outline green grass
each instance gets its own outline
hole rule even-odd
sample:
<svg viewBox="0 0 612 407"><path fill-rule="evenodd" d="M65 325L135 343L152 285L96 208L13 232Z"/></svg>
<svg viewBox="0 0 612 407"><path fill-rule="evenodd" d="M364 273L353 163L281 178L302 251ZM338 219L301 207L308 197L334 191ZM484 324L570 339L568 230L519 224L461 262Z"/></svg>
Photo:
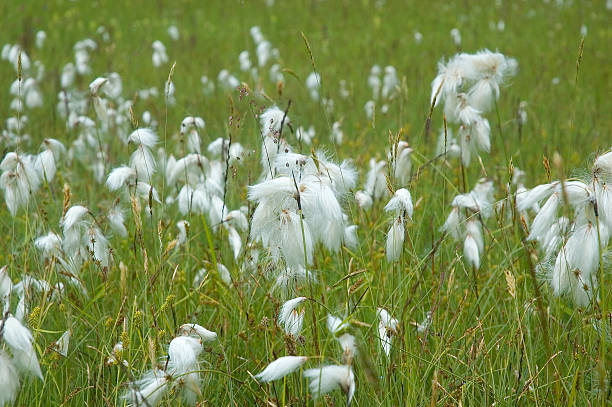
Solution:
<svg viewBox="0 0 612 407"><path fill-rule="evenodd" d="M360 247L354 252L344 249L337 256L318 246L313 267L319 282L295 287L288 293L274 291L263 262L255 273L240 273L240 261L235 263L224 232L207 234L206 219L191 215L188 244L175 250L165 250L177 234L176 222L183 218L174 205L156 205L151 218L142 213L142 230L138 229L124 197L129 238L111 237L115 263L106 273L90 261L81 272L88 295L69 288L62 297L32 296L29 318L45 380L25 378L15 405L120 405L125 383L137 377L161 357L180 324L193 321L219 333L219 344L206 344L201 405L290 405L345 405L339 390L314 403L307 392L307 382L298 372L266 386L251 378L275 358L288 354L285 338L273 321L282 301L299 295L308 296L302 340L294 344L297 355L313 356L306 366L315 367L321 362L341 363L341 350L325 326L327 313L349 313L359 350L354 363L357 387L353 406L446 405L610 405L610 393L596 391L600 356L605 353L608 384L612 365L609 342L603 345L592 321L601 320L601 309L612 309L611 295L601 296L607 303L577 310L568 298L555 298L545 280L538 280L550 344L545 341L519 221L496 216L488 220L485 234L486 250L478 276L479 299L474 297L472 272L462 258L462 247L440 233L453 197L462 191L461 170L437 161L425 167L408 187L417 205L400 263L388 264L383 253L389 220L380 201L367 213L347 199L346 212L359 228ZM469 190L482 175L494 179L497 199L504 199L503 185L509 180L509 161L527 172L527 187L548 181L542 158L560 154L561 167L552 166L552 178L587 172L595 154L610 147L612 81L608 46L611 41L610 14L603 1L575 1L568 6L525 1L503 2L476 1L427 3L390 1L380 9L372 1L280 2L272 8L255 1L201 2L176 1L151 3L40 1L0 3L3 20L0 42L21 43L32 58L45 64L44 106L28 113L31 144L17 146L21 152L36 153L43 138L54 137L70 146L76 135L56 113L60 69L73 58L73 43L95 34L99 25L107 27L111 40L92 53L92 74L78 80L83 89L99 74L120 73L126 99L142 88L163 87L173 62L177 104L166 107L163 96L149 101L134 100L133 110L138 119L146 109L156 118L161 142L179 158L183 151L177 135L182 117L195 114L207 120L202 145L228 134L254 152L228 178L228 208L246 205L246 185L256 182L260 172L260 135L251 110L277 103L283 110L291 99L290 117L295 126L316 126L315 143L339 159L353 158L362 186L369 158L385 159L390 134L400 133L412 146L415 169L434 156L437 133L442 124L441 108L433 112L430 138L424 137L431 85L438 59L458 53L448 32L458 26L463 37L462 51L473 52L487 47L518 59L519 72L502 90L498 104L500 121L491 113L492 151L466 170ZM118 195L97 184L79 160L60 162L56 179L36 194L28 209L11 218L4 204L0 207L0 265L7 264L14 283L25 273L54 282L61 281L59 265L42 261L32 241L50 230L60 233L64 182L70 186L73 204L85 204L101 220ZM256 55L248 30L255 24L280 52L286 82L281 96L263 71L261 86L270 99L239 98L237 92L202 95L200 76L214 79L223 67L239 76L238 53L245 49ZM366 119L363 106L370 97L367 78L371 65L395 65L402 84L400 96L391 103L388 115L377 113L374 126ZM383 355L378 338L376 307L385 307L401 322L389 359ZM310 100L304 82L314 62L322 77L322 94L335 100L334 114L326 116L321 105ZM17 76L7 61L0 61L0 121L11 116L9 87ZM226 264L235 282L230 288L212 274L197 290L190 284L199 268L212 269L215 262ZM130 149L109 134L106 171L128 161ZM151 43L158 38L168 47L169 65L155 69L151 63ZM130 369L104 364L115 343L123 339ZM73 331L68 357L61 357L49 348L67 328ZM528 120L520 140L514 119L519 101L527 101ZM328 142L332 122L341 119L345 142L337 147ZM427 335L417 333L416 326L433 309L433 322ZM44 49L34 48L34 35L39 28L48 32ZM583 23L588 29L578 73L576 67ZM345 100L338 96L339 80L346 80L352 95ZM176 23L182 36L178 42L170 41L166 29ZM163 188L161 173L152 181L164 199L172 191ZM489 22L505 21L505 31L489 29ZM412 39L415 29L424 34L421 45ZM606 263L604 291L609 289L610 269ZM240 126L229 124L228 116L241 117ZM301 34L307 38L312 51L312 60ZM172 396L161 405L178 405ZM2 145L3 155L15 147Z"/></svg>

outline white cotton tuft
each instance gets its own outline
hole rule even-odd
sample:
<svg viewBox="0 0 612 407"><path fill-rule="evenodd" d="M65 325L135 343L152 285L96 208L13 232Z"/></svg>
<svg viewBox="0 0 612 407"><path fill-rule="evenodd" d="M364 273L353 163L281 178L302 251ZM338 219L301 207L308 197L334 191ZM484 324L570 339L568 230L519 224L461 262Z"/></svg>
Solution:
<svg viewBox="0 0 612 407"><path fill-rule="evenodd" d="M357 349L355 341L355 337L350 334L346 333L336 338L342 349L343 353L342 358L343 356L343 362L347 364L351 364L354 357L357 353Z"/></svg>
<svg viewBox="0 0 612 407"><path fill-rule="evenodd" d="M242 240L239 234L235 228L231 226L225 226L228 233L228 240L234 256L234 259L237 260L242 250Z"/></svg>
<svg viewBox="0 0 612 407"><path fill-rule="evenodd" d="M9 356L4 350L0 349L0 406L11 405L15 400L19 387L19 376L17 370Z"/></svg>
<svg viewBox="0 0 612 407"><path fill-rule="evenodd" d="M294 310L290 313L284 325L284 329L286 334L290 334L296 337L301 333L303 325L304 320L305 310L303 309L299 311Z"/></svg>
<svg viewBox="0 0 612 407"><path fill-rule="evenodd" d="M130 406L146 406L155 407L160 403L169 389L169 382L167 372L157 369L146 372L141 379L135 382L128 383L128 388L122 397L123 399L128 400Z"/></svg>
<svg viewBox="0 0 612 407"><path fill-rule="evenodd" d="M79 205L74 205L68 209L63 218L61 222L61 226L63 227L64 234L69 230L73 228L77 224L82 222L85 215L89 213L89 211L86 207Z"/></svg>
<svg viewBox="0 0 612 407"><path fill-rule="evenodd" d="M592 291L596 281L596 273L599 263L599 240L596 227L591 224L585 224L574 231L558 254L552 272L551 279L551 283L555 295L561 295L571 291L579 306L586 306L591 300L594 294Z"/></svg>
<svg viewBox="0 0 612 407"><path fill-rule="evenodd" d="M91 94L93 95L97 95L100 90L108 81L108 79L104 77L99 77L92 81L89 85L89 89Z"/></svg>
<svg viewBox="0 0 612 407"><path fill-rule="evenodd" d="M593 167L593 173L596 179L601 180L601 182L605 182L608 183L612 182L612 150L599 156L595 159Z"/></svg>
<svg viewBox="0 0 612 407"><path fill-rule="evenodd" d="M111 229L117 234L122 237L126 237L128 233L126 228L124 224L125 218L123 211L118 207L114 207L109 211L108 218Z"/></svg>
<svg viewBox="0 0 612 407"><path fill-rule="evenodd" d="M468 263L469 264L476 269L478 269L480 265L480 256L478 244L474 237L470 235L467 235L464 242L464 255Z"/></svg>
<svg viewBox="0 0 612 407"><path fill-rule="evenodd" d="M298 297L287 301L282 305L278 316L278 320L280 324L285 324L291 313L299 304L306 300L306 297Z"/></svg>
<svg viewBox="0 0 612 407"><path fill-rule="evenodd" d="M544 205L543 205L531 224L530 233L527 240L536 240L541 243L542 243L553 224L556 220L557 211L560 202L558 193L553 193L548 199Z"/></svg>
<svg viewBox="0 0 612 407"><path fill-rule="evenodd" d="M278 322L284 329L286 333L291 334L297 335L301 330L303 319L304 313L295 311L295 308L301 303L306 300L306 297L298 297L287 301L282 305L278 317Z"/></svg>
<svg viewBox="0 0 612 407"><path fill-rule="evenodd" d="M358 226L356 225L351 225L344 228L344 245L348 248L352 250L356 250L359 245L359 242L357 234L357 230Z"/></svg>
<svg viewBox="0 0 612 407"><path fill-rule="evenodd" d="M309 386L311 392L315 398L339 388L346 394L349 407L355 391L355 380L353 371L351 366L341 365L327 365L319 368L304 370L304 376L310 380Z"/></svg>
<svg viewBox="0 0 612 407"><path fill-rule="evenodd" d="M318 101L320 97L319 93L319 89L321 85L321 79L320 75L316 72L311 72L306 79L305 83L310 93L311 99Z"/></svg>
<svg viewBox="0 0 612 407"><path fill-rule="evenodd" d="M472 218L466 222L466 234L472 237L476 243L480 254L484 252L484 241L481 224L477 219Z"/></svg>
<svg viewBox="0 0 612 407"><path fill-rule="evenodd" d="M249 226L247 217L246 217L245 213L240 210L231 210L225 218L225 221L233 226L237 229L243 231L247 231Z"/></svg>
<svg viewBox="0 0 612 407"><path fill-rule="evenodd" d="M334 335L336 335L340 332L345 329L349 327L349 321L347 320L345 321L342 319L330 314L328 314L327 319L327 327L330 332Z"/></svg>
<svg viewBox="0 0 612 407"><path fill-rule="evenodd" d="M138 148L131 154L129 162L129 166L136 171L136 177L140 180L147 182L150 182L152 176L156 169L156 161L154 156L150 149L144 145L139 145Z"/></svg>
<svg viewBox="0 0 612 407"><path fill-rule="evenodd" d="M59 339L53 345L55 350L61 355L65 357L67 357L69 345L69 343L71 335L70 331L65 331Z"/></svg>
<svg viewBox="0 0 612 407"><path fill-rule="evenodd" d="M54 155L51 150L47 149L38 154L35 159L35 167L40 179L50 182L54 179L56 172L56 164Z"/></svg>
<svg viewBox="0 0 612 407"><path fill-rule="evenodd" d="M183 335L191 335L191 336L195 335L199 337L202 341L207 342L211 342L217 340L217 333L209 330L197 324L183 324L179 329L179 333Z"/></svg>
<svg viewBox="0 0 612 407"><path fill-rule="evenodd" d="M177 238L178 238L179 245L182 245L186 243L187 239L187 235L189 226L190 226L189 222L185 220L180 220L182 221L177 222L177 227L179 231Z"/></svg>
<svg viewBox="0 0 612 407"><path fill-rule="evenodd" d="M379 319L379 325L378 329L379 337L383 350L387 357L389 357L391 348L391 338L394 333L396 333L398 324L398 320L392 317L386 309L382 308L377 308L377 315Z"/></svg>
<svg viewBox="0 0 612 407"><path fill-rule="evenodd" d="M355 194L355 199L359 207L366 210L370 209L373 203L372 197L366 192L364 191L357 191Z"/></svg>
<svg viewBox="0 0 612 407"><path fill-rule="evenodd" d="M34 243L37 248L42 252L44 258L48 258L52 256L59 256L61 249L61 245L62 241L60 237L56 234L50 231L47 235L41 236L36 239Z"/></svg>
<svg viewBox="0 0 612 407"><path fill-rule="evenodd" d="M13 289L13 285L7 270L8 270L8 266L4 266L0 268L0 304L2 307L2 316L9 309L10 305L10 296Z"/></svg>
<svg viewBox="0 0 612 407"><path fill-rule="evenodd" d="M462 233L461 224L464 220L462 215L458 207L453 207L446 220L444 225L439 229L448 233L456 240L460 240Z"/></svg>
<svg viewBox="0 0 612 407"><path fill-rule="evenodd" d="M280 231L278 236L280 248L286 263L292 266L302 266L304 267L312 262L313 246L312 236L309 228L307 222L300 222L300 217L296 213L283 211L280 216Z"/></svg>
<svg viewBox="0 0 612 407"><path fill-rule="evenodd" d="M333 142L338 145L342 144L343 139L344 135L342 130L341 127L341 123L339 122L334 122L332 126L332 132L330 136L330 137Z"/></svg>
<svg viewBox="0 0 612 407"><path fill-rule="evenodd" d="M525 211L544 199L549 197L554 191L554 189L558 183L557 181L552 183L539 185L529 190L521 200L517 202L517 206L519 211Z"/></svg>
<svg viewBox="0 0 612 407"><path fill-rule="evenodd" d="M385 207L385 211L390 211L395 210L398 216L403 216L404 212L409 218L412 218L413 210L413 205L411 195L407 189L401 188L396 191L394 195Z"/></svg>
<svg viewBox="0 0 612 407"><path fill-rule="evenodd" d="M38 172L36 169L36 158L26 154L18 154L14 152L8 152L0 163L0 169L2 173L0 177L0 189L4 190L5 200L11 215L15 216L19 208L26 206L30 200L31 194L36 192L40 188L41 180Z"/></svg>
<svg viewBox="0 0 612 407"><path fill-rule="evenodd" d="M397 181L402 185L407 185L410 179L410 174L412 166L411 156L413 149L409 147L408 143L404 141L401 141L397 143L395 154L395 159L393 163L394 169L394 176Z"/></svg>
<svg viewBox="0 0 612 407"><path fill-rule="evenodd" d="M140 128L135 130L130 134L127 141L133 143L138 146L143 146L148 148L152 148L156 145L158 141L158 137L152 129L146 128Z"/></svg>
<svg viewBox="0 0 612 407"><path fill-rule="evenodd" d="M126 185L130 184L136 180L137 174L136 170L130 167L126 166L119 166L121 167L114 168L109 175L106 181L106 185L110 191L115 191L121 188Z"/></svg>
<svg viewBox="0 0 612 407"><path fill-rule="evenodd" d="M217 263L217 271L221 279L226 285L230 285L232 281L230 273L226 266L220 263Z"/></svg>
<svg viewBox="0 0 612 407"><path fill-rule="evenodd" d="M93 255L93 259L97 262L99 262L103 269L108 269L109 265L110 267L111 257L110 246L108 240L104 235L101 230L97 227L91 227L88 231L88 249Z"/></svg>
<svg viewBox="0 0 612 407"><path fill-rule="evenodd" d="M312 144L312 141L315 136L315 131L314 126L310 126L307 130L300 126L296 131L296 138L301 142L303 142L308 145Z"/></svg>
<svg viewBox="0 0 612 407"><path fill-rule="evenodd" d="M393 262L398 261L402 253L405 235L405 230L404 223L400 215L394 221L392 225L387 234L386 245L386 254L388 262Z"/></svg>
<svg viewBox="0 0 612 407"><path fill-rule="evenodd" d="M277 380L293 372L302 366L308 358L304 356L286 356L279 358L272 362L261 372L255 376L260 382L267 382Z"/></svg>
<svg viewBox="0 0 612 407"><path fill-rule="evenodd" d="M13 361L18 369L25 373L31 374L43 380L42 372L41 372L37 356L33 346L33 338L31 333L26 327L22 325L20 321L14 317L9 315L4 323L3 336L4 340L10 348L13 355Z"/></svg>
<svg viewBox="0 0 612 407"><path fill-rule="evenodd" d="M280 109L276 106L272 106L264 111L260 116L260 123L263 136L264 135L274 134L280 131L282 124L286 126L290 123L289 117L285 116L285 112ZM284 123L282 122L284 117Z"/></svg>
<svg viewBox="0 0 612 407"><path fill-rule="evenodd" d="M603 184L597 182L595 185L595 193L598 210L600 226L604 225L607 232L606 236L602 236L602 241L607 241L612 233L612 182Z"/></svg>
<svg viewBox="0 0 612 407"><path fill-rule="evenodd" d="M376 161L373 157L369 162L369 166L370 168L366 176L366 181L364 187L365 192L374 200L378 199L387 194L388 194L387 183L384 170L387 164L385 161Z"/></svg>
<svg viewBox="0 0 612 407"><path fill-rule="evenodd" d="M178 336L171 341L169 345L168 352L169 359L173 363L173 367L179 375L194 369L197 368L198 361L197 359L202 350L202 345L199 338L195 338L190 336Z"/></svg>

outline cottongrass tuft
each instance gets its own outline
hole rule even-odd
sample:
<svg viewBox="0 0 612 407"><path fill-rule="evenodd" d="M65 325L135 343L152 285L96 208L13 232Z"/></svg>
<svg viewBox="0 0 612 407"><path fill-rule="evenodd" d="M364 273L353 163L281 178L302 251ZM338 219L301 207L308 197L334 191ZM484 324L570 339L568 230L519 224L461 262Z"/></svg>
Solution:
<svg viewBox="0 0 612 407"><path fill-rule="evenodd" d="M295 371L303 365L308 358L304 356L285 356L279 358L272 362L261 372L255 376L260 382L268 382L280 379Z"/></svg>
<svg viewBox="0 0 612 407"><path fill-rule="evenodd" d="M347 404L349 407L355 392L355 377L351 366L341 365L327 365L319 368L309 369L304 372L304 376L310 380L309 387L311 392L316 398L323 394L325 394L339 388L345 393L347 400Z"/></svg>

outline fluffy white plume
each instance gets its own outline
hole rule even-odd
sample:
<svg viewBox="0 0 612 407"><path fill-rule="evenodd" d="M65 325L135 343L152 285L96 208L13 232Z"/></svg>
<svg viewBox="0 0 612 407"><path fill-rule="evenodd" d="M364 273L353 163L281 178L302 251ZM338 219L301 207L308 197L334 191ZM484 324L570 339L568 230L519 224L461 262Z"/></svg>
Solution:
<svg viewBox="0 0 612 407"><path fill-rule="evenodd" d="M413 205L411 195L407 189L401 188L396 191L394 195L385 207L385 211L396 211L397 216L403 216L404 214L408 216L408 218L412 218L413 212Z"/></svg>
<svg viewBox="0 0 612 407"><path fill-rule="evenodd" d="M255 376L260 382L267 382L277 380L293 372L302 366L308 358L304 356L285 356L279 358L272 362L261 372Z"/></svg>
<svg viewBox="0 0 612 407"><path fill-rule="evenodd" d="M330 392L339 387L346 395L348 407L350 406L355 390L355 380L353 371L351 366L341 365L327 365L319 368L304 370L304 376L310 380L309 386L312 394L316 397Z"/></svg>
<svg viewBox="0 0 612 407"><path fill-rule="evenodd" d="M133 407L140 406L148 406L155 407L159 404L169 389L169 383L168 376L164 371L157 369L147 371L140 380L128 384L128 388L122 397L124 399L128 401L128 405Z"/></svg>
<svg viewBox="0 0 612 407"><path fill-rule="evenodd" d="M31 333L16 317L10 316L4 322L3 336L5 341L11 349L13 356L13 360L18 369L25 373L31 374L43 380L43 378L36 353L33 346L33 338Z"/></svg>
<svg viewBox="0 0 612 407"><path fill-rule="evenodd" d="M179 334L185 335L198 336L201 340L205 342L209 342L217 340L217 335L216 333L205 328L197 324L183 324L179 329Z"/></svg>
<svg viewBox="0 0 612 407"><path fill-rule="evenodd" d="M330 332L334 335L338 334L349 326L349 321L347 320L345 321L342 319L330 314L328 314L327 319L327 327Z"/></svg>
<svg viewBox="0 0 612 407"><path fill-rule="evenodd" d="M378 329L379 337L383 350L387 357L389 356L391 347L391 341L392 335L396 333L398 324L398 320L392 317L386 309L382 308L377 308L377 315L379 319L379 325Z"/></svg>
<svg viewBox="0 0 612 407"><path fill-rule="evenodd" d="M400 257L403 250L403 246L405 237L405 229L404 222L400 216L396 217L387 234L386 245L386 254L388 262L393 262L398 261Z"/></svg>
<svg viewBox="0 0 612 407"><path fill-rule="evenodd" d="M19 376L17 370L9 356L4 350L0 349L0 406L11 405L15 400L19 387Z"/></svg>

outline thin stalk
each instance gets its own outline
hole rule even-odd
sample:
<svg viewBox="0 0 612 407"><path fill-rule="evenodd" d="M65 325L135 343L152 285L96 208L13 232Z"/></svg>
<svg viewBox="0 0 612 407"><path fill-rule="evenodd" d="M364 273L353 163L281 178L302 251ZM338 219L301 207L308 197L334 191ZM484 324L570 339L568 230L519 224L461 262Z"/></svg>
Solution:
<svg viewBox="0 0 612 407"><path fill-rule="evenodd" d="M308 272L307 250L306 246L304 226L303 221L303 217L301 205L301 197L297 183L294 175L292 174L293 179L297 194L296 197L298 208L298 213L300 220L300 225L303 245L304 255L304 265L306 272L306 277L308 280L311 299L315 300L314 299L314 295L311 278L309 277ZM319 352L319 339L318 334L317 321L314 309L314 305L311 309L312 310L313 326L313 331L315 339L315 350L318 355Z"/></svg>
<svg viewBox="0 0 612 407"><path fill-rule="evenodd" d="M497 99L494 99L495 107L497 122L498 129L502 146L502 148L504 155L505 162L508 162L508 159L505 145L505 141L503 135L502 127L501 124L501 120L497 102Z"/></svg>
<svg viewBox="0 0 612 407"><path fill-rule="evenodd" d="M599 289L601 313L600 340L600 363L604 373L606 370L606 351L607 349L606 336L608 324L606 291L605 287L603 263L602 246L600 229L599 214L597 202L596 200L594 203L594 209L596 222L598 242L599 268ZM606 401L605 392L602 388L601 401L602 399L602 407L605 406ZM593 190L596 191L596 182L594 179L593 184ZM604 376L601 380L605 380L605 373Z"/></svg>

